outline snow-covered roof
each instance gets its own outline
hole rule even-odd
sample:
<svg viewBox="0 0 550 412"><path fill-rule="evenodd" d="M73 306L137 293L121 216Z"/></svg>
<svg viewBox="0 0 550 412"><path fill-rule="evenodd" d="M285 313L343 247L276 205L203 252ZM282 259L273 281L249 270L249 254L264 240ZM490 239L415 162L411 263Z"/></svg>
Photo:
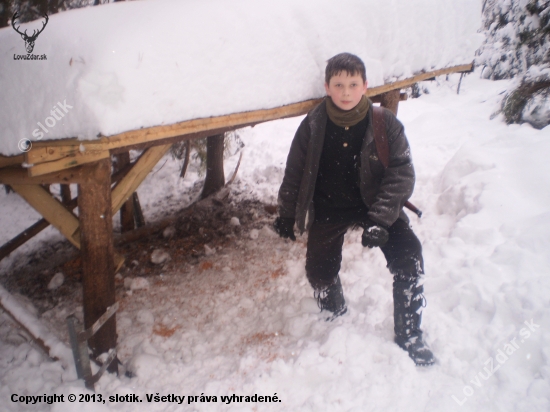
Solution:
<svg viewBox="0 0 550 412"><path fill-rule="evenodd" d="M369 85L375 86L425 70L437 69L471 62L480 43L481 2L477 0L416 0L412 1L342 0L337 3L329 0L185 0L125 1L50 15L48 24L36 40L33 55L46 56L46 60L21 60L18 56L27 55L24 42L11 26L0 30L0 153L6 155L21 154L17 144L21 139L42 140L74 137L93 139L100 134L108 136L130 130L200 118L274 107L324 96L323 82L326 59L345 50L358 55L366 62ZM20 31L42 28L42 21L20 25Z"/></svg>

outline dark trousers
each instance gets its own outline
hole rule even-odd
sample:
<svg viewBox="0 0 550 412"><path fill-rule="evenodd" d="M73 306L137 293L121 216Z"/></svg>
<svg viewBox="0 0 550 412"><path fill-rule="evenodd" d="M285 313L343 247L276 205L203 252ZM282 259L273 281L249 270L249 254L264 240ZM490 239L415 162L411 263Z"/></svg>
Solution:
<svg viewBox="0 0 550 412"><path fill-rule="evenodd" d="M311 286L316 290L322 290L336 282L341 265L344 236L347 230L355 224L352 223L319 223L315 221L309 231L306 258L306 273ZM424 273L422 253L422 245L408 224L399 218L389 229L389 240L385 246L381 248L387 261L387 266L393 275L410 276L417 277Z"/></svg>

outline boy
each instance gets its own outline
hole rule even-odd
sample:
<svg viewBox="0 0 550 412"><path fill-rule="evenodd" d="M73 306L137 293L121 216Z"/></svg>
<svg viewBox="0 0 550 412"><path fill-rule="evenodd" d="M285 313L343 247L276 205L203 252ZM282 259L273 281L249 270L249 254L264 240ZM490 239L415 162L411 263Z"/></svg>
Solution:
<svg viewBox="0 0 550 412"><path fill-rule="evenodd" d="M394 276L393 289L395 342L408 353L418 366L434 364L433 354L423 341L420 326L422 308L424 304L423 287L418 281L423 272L422 245L409 226L409 221L402 208L413 192L415 177L409 147L402 125L388 109L383 113L389 147L389 164L386 169L379 158L374 141L372 102L365 96L367 85L365 65L358 56L343 52L331 58L327 63L325 75L325 87L327 96L323 102L311 111L301 123L292 142L278 199L279 215L273 226L281 237L295 240L294 223L301 233L309 229L306 258L306 275L312 287L320 309L331 312L330 320L346 313L347 309L339 276L344 236L349 227L363 227L362 244L367 248L380 247L384 254L390 271Z"/></svg>

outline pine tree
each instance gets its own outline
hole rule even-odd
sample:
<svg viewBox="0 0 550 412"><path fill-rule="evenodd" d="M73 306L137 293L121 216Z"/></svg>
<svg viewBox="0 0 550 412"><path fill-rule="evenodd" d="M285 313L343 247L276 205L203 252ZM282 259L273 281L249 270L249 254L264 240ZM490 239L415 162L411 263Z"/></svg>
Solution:
<svg viewBox="0 0 550 412"><path fill-rule="evenodd" d="M495 80L515 78L513 89L505 95L502 104L502 111L508 123L530 123L533 127L542 128L550 123L550 0L485 0L483 8L486 40L478 52L476 64L483 67L482 77Z"/></svg>

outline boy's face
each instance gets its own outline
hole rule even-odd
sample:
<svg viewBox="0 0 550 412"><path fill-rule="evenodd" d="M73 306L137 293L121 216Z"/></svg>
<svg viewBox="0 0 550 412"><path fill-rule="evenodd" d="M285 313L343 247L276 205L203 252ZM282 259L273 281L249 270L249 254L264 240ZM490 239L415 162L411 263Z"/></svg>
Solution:
<svg viewBox="0 0 550 412"><path fill-rule="evenodd" d="M343 110L351 110L360 102L361 98L365 93L367 89L367 81L364 82L360 74L351 75L347 72L343 71L330 78L329 84L325 84L325 89L328 96L330 96L336 106Z"/></svg>

